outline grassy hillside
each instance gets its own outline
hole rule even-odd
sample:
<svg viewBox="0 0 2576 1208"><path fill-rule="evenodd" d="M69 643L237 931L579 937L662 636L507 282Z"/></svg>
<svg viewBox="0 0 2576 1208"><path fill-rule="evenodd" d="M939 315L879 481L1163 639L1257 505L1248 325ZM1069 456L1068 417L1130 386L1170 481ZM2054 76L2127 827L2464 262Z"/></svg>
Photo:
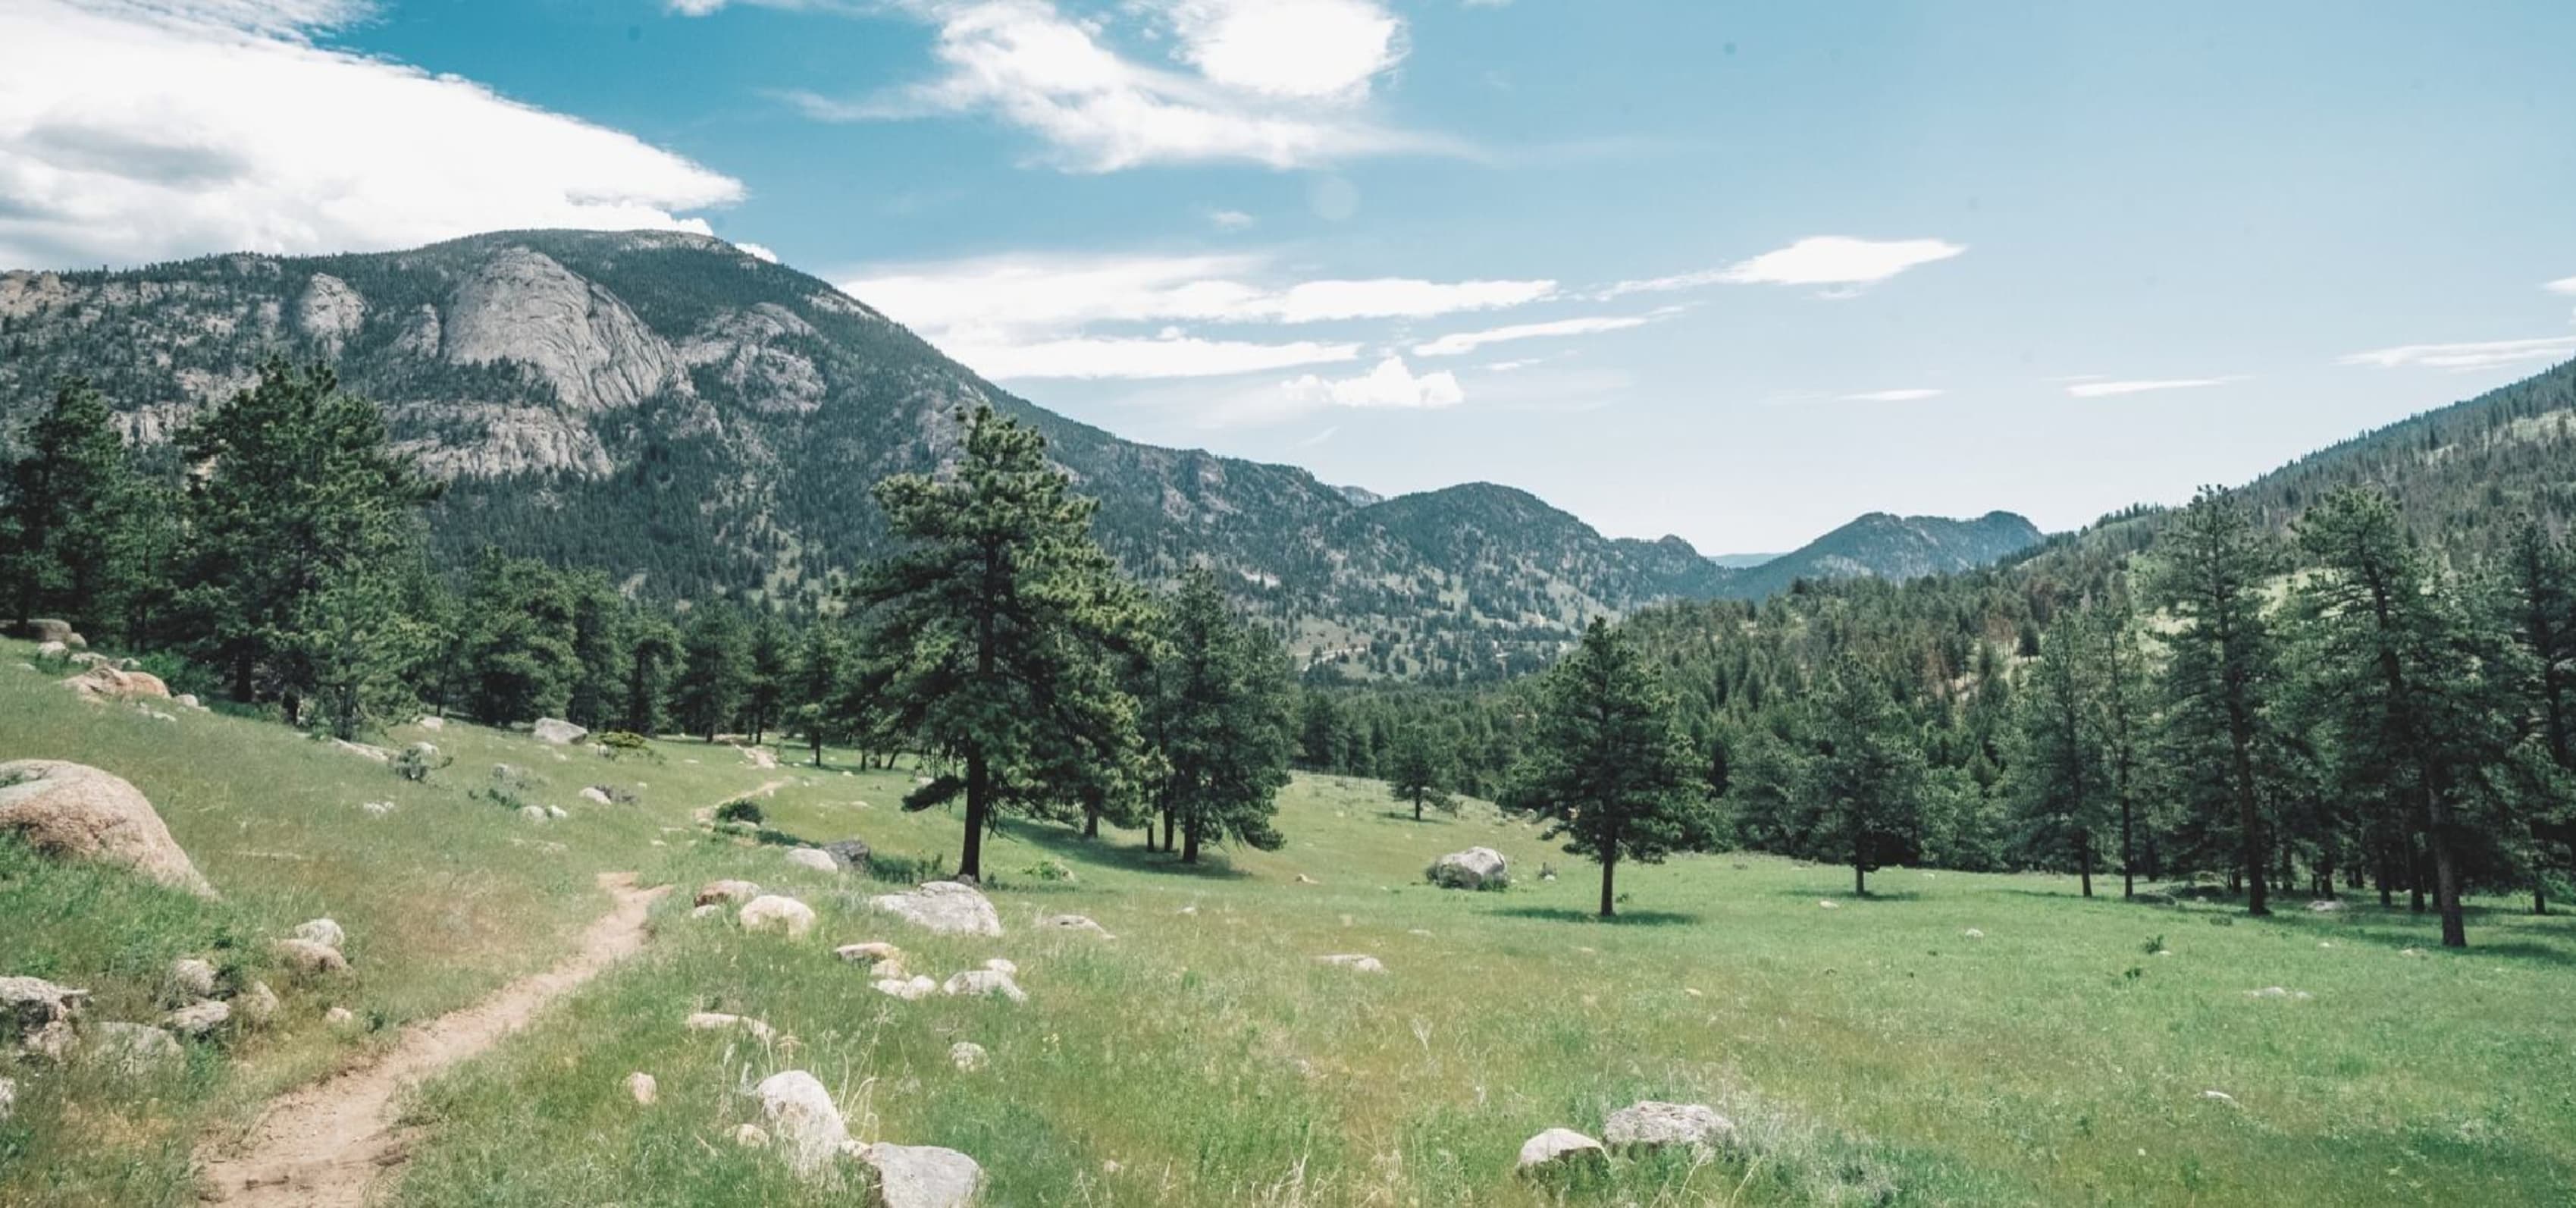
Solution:
<svg viewBox="0 0 2576 1208"><path fill-rule="evenodd" d="M344 988L296 990L280 1031L195 1060L182 1084L119 1089L21 1072L20 1114L0 1129L0 1202L184 1204L189 1136L380 1038L334 1035L317 1017L333 1001L389 1026L458 1004L551 957L603 903L590 879L612 868L683 886L736 875L803 898L823 916L810 937L746 936L726 918L691 920L685 891L657 906L648 948L485 1057L436 1082L409 1110L421 1131L399 1203L842 1204L848 1189L797 1184L773 1155L732 1145L753 1081L792 1067L821 1077L864 1139L953 1146L984 1163L993 1203L1534 1203L1509 1173L1519 1142L1550 1125L1596 1133L1607 1110L1644 1097L1711 1102L1744 1127L1749 1153L1623 1165L1582 1203L2558 1203L2576 1194L2576 1055L2564 1045L2564 1007L2576 989L2576 924L2495 908L2472 924L2494 939L2463 955L2438 952L2431 923L2370 907L2251 921L2209 909L2077 900L2070 879L1887 870L1873 899L1849 900L1846 870L1723 855L1622 871L1623 922L1588 920L1594 875L1483 805L1417 826L1367 781L1301 777L1282 803L1288 846L1187 872L1115 842L1015 822L986 855L1007 934L992 941L932 938L863 905L889 885L791 868L775 843L699 832L691 811L764 786L770 839L863 837L896 862L950 855L956 821L892 809L912 773L758 768L727 747L675 742L621 763L454 725L435 737L458 761L426 787L273 726L197 714L173 723L74 706L37 675L0 673L0 756L51 755L107 766L143 786L227 900L214 909L0 848L1 965L99 989L99 1018L133 1017L168 957L328 913L348 926L356 972ZM942 977L998 956L1016 962L1030 1002L885 998L831 948L873 938L901 944L911 971ZM1478 842L1509 854L1522 881L1505 893L1437 892L1419 880L1430 857ZM476 796L495 761L526 767L531 795L574 812L542 826ZM779 1030L773 1043L683 1028L698 1009L749 1014ZM1036 914L1090 914L1120 938L1032 929ZM636 791L634 805L587 806L573 794L592 782ZM947 1057L960 1039L989 1049L990 1068L965 1075ZM632 1070L657 1076L660 1103L638 1108L621 1085ZM1316 964L1332 952L1380 957L1382 977ZM402 806L382 820L354 808L379 798ZM2312 997L2248 997L2275 984Z"/></svg>

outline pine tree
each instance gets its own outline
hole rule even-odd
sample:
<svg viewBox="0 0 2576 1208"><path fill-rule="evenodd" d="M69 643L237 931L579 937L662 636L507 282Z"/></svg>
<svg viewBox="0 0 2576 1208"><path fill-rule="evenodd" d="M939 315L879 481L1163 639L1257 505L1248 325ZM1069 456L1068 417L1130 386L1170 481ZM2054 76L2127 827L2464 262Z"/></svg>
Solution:
<svg viewBox="0 0 2576 1208"><path fill-rule="evenodd" d="M1710 812L1697 795L1698 765L1675 715L1675 704L1631 641L1597 617L1587 628L1580 644L1546 674L1531 743L1513 795L1545 811L1551 819L1543 838L1565 838L1564 850L1601 863L1600 916L1615 916L1615 871L1622 859L1654 864L1673 852L1704 850L1715 841Z"/></svg>
<svg viewBox="0 0 2576 1208"><path fill-rule="evenodd" d="M406 610L402 578L382 568L367 567L331 579L320 591L306 597L286 635L286 662L310 668L311 706L336 738L350 739L416 713L418 697L408 678L436 639L433 629Z"/></svg>
<svg viewBox="0 0 2576 1208"><path fill-rule="evenodd" d="M594 729L609 727L616 719L625 677L624 613L620 600L602 572L586 571L572 575L567 583L572 596L571 652L573 677L563 715L575 724Z"/></svg>
<svg viewBox="0 0 2576 1208"><path fill-rule="evenodd" d="M631 627L629 653L625 662L627 675L620 712L620 725L628 731L649 736L663 733L668 725L668 702L673 665L679 660L680 636L667 621L655 616L645 616Z"/></svg>
<svg viewBox="0 0 2576 1208"><path fill-rule="evenodd" d="M2550 866L2576 867L2576 751L2571 751L2569 684L2576 679L2576 561L2536 518L2526 517L2515 529L2497 594L2520 653L2520 685L2529 736L2514 758L2512 782L2531 842L2533 914L2548 914L2545 880Z"/></svg>
<svg viewBox="0 0 2576 1208"><path fill-rule="evenodd" d="M1275 639L1233 617L1212 573L1202 567L1189 571L1164 610L1144 728L1152 736L1161 772L1157 795L1180 832L1182 863L1196 863L1204 843L1231 840L1261 850L1276 850L1284 840L1273 824L1276 793L1287 785L1292 721L1286 656Z"/></svg>
<svg viewBox="0 0 2576 1208"><path fill-rule="evenodd" d="M874 488L891 533L908 548L866 569L852 595L869 624L863 640L864 690L884 711L883 727L920 736L964 774L942 776L906 797L906 809L927 809L963 796L966 814L959 875L980 877L982 836L1003 810L1080 811L1083 785L1051 784L1032 770L1066 766L1088 754L1134 750L1137 704L1118 684L1111 651L1134 634L1143 609L1089 533L1097 502L1072 494L1065 476L1047 463L1038 433L983 406L965 419L965 440L952 478L894 475Z"/></svg>
<svg viewBox="0 0 2576 1208"><path fill-rule="evenodd" d="M1920 750L1888 692L1861 666L1844 655L1826 674L1814 708L1815 755L1807 761L1807 795L1823 813L1826 828L1853 868L1855 895L1867 895L1866 874L1878 868L1881 854L1894 845L1908 841L1918 830L1925 788L1925 768Z"/></svg>
<svg viewBox="0 0 2576 1208"><path fill-rule="evenodd" d="M696 609L687 627L680 654L680 668L672 689L672 706L676 722L686 732L701 736L710 743L740 716L749 680L748 641L740 617L734 610L720 605L707 605Z"/></svg>
<svg viewBox="0 0 2576 1208"><path fill-rule="evenodd" d="M2147 718L2143 689L2143 655L2139 649L2133 610L2124 586L2094 612L2096 648L2101 657L2100 716L2104 752L2119 829L2119 851L2124 899L2134 897L2137 872L2137 796L2140 773L2140 745Z"/></svg>
<svg viewBox="0 0 2576 1208"><path fill-rule="evenodd" d="M49 406L30 421L20 440L26 453L0 473L0 616L21 620L37 616L68 616L94 634L113 634L124 627L124 610L139 569L128 554L129 528L138 518L138 485L129 470L105 400L84 378L61 382Z"/></svg>
<svg viewBox="0 0 2576 1208"><path fill-rule="evenodd" d="M764 612L751 634L743 703L744 718L748 723L753 746L761 744L770 725L779 721L782 704L786 700L792 668L793 648L791 636L774 613Z"/></svg>
<svg viewBox="0 0 2576 1208"><path fill-rule="evenodd" d="M2093 646L2093 625L2078 612L2063 613L2047 630L2021 696L2006 780L2023 828L2024 847L2042 854L2043 862L2054 865L2060 857L2076 866L2083 897L2091 897L2096 842L2111 781L2101 715L2100 653Z"/></svg>
<svg viewBox="0 0 2576 1208"><path fill-rule="evenodd" d="M187 461L204 469L192 477L185 506L188 540L174 608L198 658L225 670L234 700L277 698L293 722L316 687L316 640L303 627L322 615L313 603L348 577L403 564L422 537L418 510L438 489L389 447L381 413L373 404L342 392L328 367L297 370L274 358L261 367L259 383L215 408L178 434Z"/></svg>
<svg viewBox="0 0 2576 1208"><path fill-rule="evenodd" d="M467 712L486 724L500 726L565 714L570 693L583 671L577 648L579 603L563 576L537 560L511 557L487 547L470 577L464 603L465 632L461 654Z"/></svg>
<svg viewBox="0 0 2576 1208"><path fill-rule="evenodd" d="M2267 739L2266 703L2275 681L2275 642L2263 608L2262 587L2279 562L2274 546L2250 524L2240 508L2215 488L2204 488L2165 534L2147 580L2148 600L2171 614L2174 623L2163 638L2171 654L2163 676L2167 706L2163 758L2188 810L2211 824L2231 814L2249 915L2269 915L2269 840L2257 763Z"/></svg>
<svg viewBox="0 0 2576 1208"><path fill-rule="evenodd" d="M1388 780L1393 800L1411 803L1414 821L1421 822L1425 805L1447 812L1455 812L1457 805L1447 788L1451 778L1451 768L1443 750L1433 739L1427 726L1416 724L1403 729L1397 741Z"/></svg>
<svg viewBox="0 0 2576 1208"><path fill-rule="evenodd" d="M818 618L808 629L786 695L810 747L813 766L823 767L823 749L832 732L832 722L847 663L847 649L839 627L831 618Z"/></svg>

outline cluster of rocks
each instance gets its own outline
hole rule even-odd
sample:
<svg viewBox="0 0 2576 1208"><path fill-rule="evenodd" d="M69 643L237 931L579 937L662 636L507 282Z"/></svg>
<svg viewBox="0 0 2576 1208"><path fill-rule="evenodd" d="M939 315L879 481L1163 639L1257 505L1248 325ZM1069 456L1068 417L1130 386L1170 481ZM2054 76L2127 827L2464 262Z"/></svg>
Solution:
<svg viewBox="0 0 2576 1208"><path fill-rule="evenodd" d="M279 996L261 980L244 980L227 992L216 966L202 958L188 957L175 960L165 974L160 999L166 1010L156 1025L122 1021L91 1021L85 1017L90 992L34 977L0 975L0 1040L30 1058L57 1064L73 1061L102 1065L128 1077L157 1073L185 1056L177 1038L210 1039L233 1029L256 1029L272 1023L281 1007Z"/></svg>
<svg viewBox="0 0 2576 1208"><path fill-rule="evenodd" d="M1737 1136L1734 1123L1706 1105L1643 1100L1608 1114L1600 1140L1564 1127L1550 1128L1528 1139L1519 1150L1517 1169L1521 1177L1549 1182L1579 1173L1606 1173L1612 1154L1631 1156L1678 1148L1706 1155L1733 1145Z"/></svg>

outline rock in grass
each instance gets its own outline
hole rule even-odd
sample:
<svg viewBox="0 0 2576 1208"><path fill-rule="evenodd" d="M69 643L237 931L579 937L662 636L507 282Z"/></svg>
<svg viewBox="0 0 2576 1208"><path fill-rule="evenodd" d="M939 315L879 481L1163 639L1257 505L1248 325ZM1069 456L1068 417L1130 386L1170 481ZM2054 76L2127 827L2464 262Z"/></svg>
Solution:
<svg viewBox="0 0 2576 1208"><path fill-rule="evenodd" d="M171 1032L192 1037L204 1037L231 1020L232 1010L227 1003L215 1000L205 1000L174 1010L163 1018L162 1026Z"/></svg>
<svg viewBox="0 0 2576 1208"><path fill-rule="evenodd" d="M2307 909L2313 913L2331 913L2340 912L2346 909L2345 904L2339 900L2329 899L2313 900L2307 904Z"/></svg>
<svg viewBox="0 0 2576 1208"><path fill-rule="evenodd" d="M826 1170L838 1155L847 1137L845 1122L821 1082L805 1070L789 1070L767 1077L755 1088L770 1134L785 1148L791 1168L801 1176L809 1178Z"/></svg>
<svg viewBox="0 0 2576 1208"><path fill-rule="evenodd" d="M346 1029L356 1026L358 1021L355 1015L344 1006L333 1006L326 1012L324 1017L326 1024L336 1029Z"/></svg>
<svg viewBox="0 0 2576 1208"><path fill-rule="evenodd" d="M1116 939L1114 935L1089 917L1076 914L1041 915L1036 925L1042 929L1085 932L1097 935L1104 939Z"/></svg>
<svg viewBox="0 0 2576 1208"><path fill-rule="evenodd" d="M17 1097L17 1084L14 1079L0 1077L0 1123L5 1123L13 1116Z"/></svg>
<svg viewBox="0 0 2576 1208"><path fill-rule="evenodd" d="M549 814L545 808L538 805L531 804L522 806L516 811L518 816L522 819L531 822L542 823L549 820Z"/></svg>
<svg viewBox="0 0 2576 1208"><path fill-rule="evenodd" d="M853 838L830 842L824 845L822 850L833 859L838 866L845 870L862 871L869 867L872 851L864 841Z"/></svg>
<svg viewBox="0 0 2576 1208"><path fill-rule="evenodd" d="M372 801L363 803L359 807L361 811L370 817L382 818L396 811L395 803L388 801Z"/></svg>
<svg viewBox="0 0 2576 1208"><path fill-rule="evenodd" d="M232 999L234 1014L247 1026L253 1028L264 1027L273 1020L281 1005L278 996L265 982L253 981Z"/></svg>
<svg viewBox="0 0 2576 1208"><path fill-rule="evenodd" d="M89 700L115 700L168 699L170 694L165 683L151 673L120 669L102 660L91 663L82 673L60 681L61 686Z"/></svg>
<svg viewBox="0 0 2576 1208"><path fill-rule="evenodd" d="M771 1026L758 1019L720 1012L695 1012L686 1017L683 1024L691 1030L714 1031L740 1029L763 1041L771 1040L776 1035Z"/></svg>
<svg viewBox="0 0 2576 1208"><path fill-rule="evenodd" d="M689 916L693 919L703 919L720 916L724 911L724 906L719 903L709 903L692 907Z"/></svg>
<svg viewBox="0 0 2576 1208"><path fill-rule="evenodd" d="M652 1074L640 1072L631 1072L625 1080L625 1087L635 1103L642 1106L651 1106L658 1101L658 1083Z"/></svg>
<svg viewBox="0 0 2576 1208"><path fill-rule="evenodd" d="M829 854L818 848L798 847L786 849L784 857L789 864L812 871L828 874L837 874L842 868Z"/></svg>
<svg viewBox="0 0 2576 1208"><path fill-rule="evenodd" d="M974 1202L983 1183L983 1171L973 1159L955 1150L929 1146L904 1146L880 1143L852 1148L853 1157L871 1169L874 1176L867 1201L871 1208L961 1208Z"/></svg>
<svg viewBox="0 0 2576 1208"><path fill-rule="evenodd" d="M561 719L541 718L532 727L532 736L541 742L559 746L577 743L587 736L588 729Z"/></svg>
<svg viewBox="0 0 2576 1208"><path fill-rule="evenodd" d="M305 938L296 937L278 940L271 948L281 963L296 973L313 976L341 973L348 969L348 961L338 948Z"/></svg>
<svg viewBox="0 0 2576 1208"><path fill-rule="evenodd" d="M999 918L990 901L973 887L955 881L935 881L922 884L910 891L870 898L871 907L894 914L937 934L969 934L997 936L1003 933Z"/></svg>
<svg viewBox="0 0 2576 1208"><path fill-rule="evenodd" d="M1605 1122L1603 1140L1611 1148L1625 1150L1686 1146L1703 1150L1714 1149L1727 1143L1736 1131L1732 1122L1706 1105L1641 1101L1611 1113Z"/></svg>
<svg viewBox="0 0 2576 1208"><path fill-rule="evenodd" d="M908 978L887 977L873 982L873 988L886 995L907 1001L916 1001L939 991L939 984L926 975L918 975Z"/></svg>
<svg viewBox="0 0 2576 1208"><path fill-rule="evenodd" d="M949 1057L953 1067L962 1073L972 1073L982 1071L990 1061L988 1051L981 1045L966 1041L959 1041L951 1046Z"/></svg>
<svg viewBox="0 0 2576 1208"><path fill-rule="evenodd" d="M73 861L105 863L127 868L156 882L209 899L218 896L173 837L148 800L127 781L94 767L52 759L0 762L0 831L13 831L39 852Z"/></svg>
<svg viewBox="0 0 2576 1208"><path fill-rule="evenodd" d="M0 1032L10 1038L33 1037L54 1024L69 1024L89 995L89 991L71 988L39 978L19 976L0 976Z"/></svg>
<svg viewBox="0 0 2576 1208"><path fill-rule="evenodd" d="M609 793L597 786L586 786L579 791L579 796L585 800L597 805L607 805L612 803L612 798Z"/></svg>
<svg viewBox="0 0 2576 1208"><path fill-rule="evenodd" d="M903 954L897 946L884 942L872 941L841 946L835 950L835 955L844 961L866 962L874 966L882 966L890 962L899 963Z"/></svg>
<svg viewBox="0 0 2576 1208"><path fill-rule="evenodd" d="M1506 888L1509 882L1507 859L1500 853L1487 847L1473 847L1444 855L1426 870L1426 879L1433 885L1447 888L1476 890Z"/></svg>
<svg viewBox="0 0 2576 1208"><path fill-rule="evenodd" d="M1001 997L1015 1003L1026 1002L1027 996L1009 973L987 968L967 971L952 975L940 988L948 996Z"/></svg>
<svg viewBox="0 0 2576 1208"><path fill-rule="evenodd" d="M1018 971L1016 964L1006 958L995 957L987 959L983 964L982 968L1015 977Z"/></svg>
<svg viewBox="0 0 2576 1208"><path fill-rule="evenodd" d="M197 958L182 958L173 962L166 982L171 998L184 1002L212 997L216 991L217 971L211 963Z"/></svg>
<svg viewBox="0 0 2576 1208"><path fill-rule="evenodd" d="M1332 954L1315 958L1320 963L1349 969L1356 972L1372 974L1383 974L1387 972L1385 966L1376 957L1360 954Z"/></svg>
<svg viewBox="0 0 2576 1208"><path fill-rule="evenodd" d="M745 1123L738 1126L733 1135L733 1139L738 1146L749 1148L764 1148L769 1144L770 1138L766 1131L754 1124Z"/></svg>
<svg viewBox="0 0 2576 1208"><path fill-rule="evenodd" d="M1599 1173L1607 1170L1607 1152L1599 1141L1570 1129L1558 1127L1548 1129L1527 1139L1519 1150L1516 1171L1523 1178L1547 1181L1578 1173Z"/></svg>
<svg viewBox="0 0 2576 1208"><path fill-rule="evenodd" d="M745 931L778 930L790 938L801 938L812 930L817 920L816 914L809 906L794 898L772 894L755 898L741 909L737 920Z"/></svg>
<svg viewBox="0 0 2576 1208"><path fill-rule="evenodd" d="M736 879L722 879L709 882L699 888L694 898L694 904L700 906L712 904L746 902L763 895L762 887L755 883Z"/></svg>
<svg viewBox="0 0 2576 1208"><path fill-rule="evenodd" d="M156 1027L124 1022L110 1021L97 1024L91 1030L83 1056L85 1061L106 1066L125 1076L138 1077L160 1073L184 1060L184 1052L176 1039L168 1032Z"/></svg>
<svg viewBox="0 0 2576 1208"><path fill-rule="evenodd" d="M330 918L324 917L308 920L296 926L289 934L295 938L307 940L333 948L345 948L346 936L343 928Z"/></svg>

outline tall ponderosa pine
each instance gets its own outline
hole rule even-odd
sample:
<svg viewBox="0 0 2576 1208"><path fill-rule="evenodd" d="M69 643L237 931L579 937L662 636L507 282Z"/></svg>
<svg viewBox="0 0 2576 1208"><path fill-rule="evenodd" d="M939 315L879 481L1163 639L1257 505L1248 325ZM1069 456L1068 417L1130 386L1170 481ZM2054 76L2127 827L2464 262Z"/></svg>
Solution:
<svg viewBox="0 0 2576 1208"><path fill-rule="evenodd" d="M1098 753L1133 750L1137 706L1118 685L1110 650L1134 632L1143 610L1089 532L1097 502L1072 494L1065 476L1047 463L1040 435L983 407L965 418L965 440L952 477L894 475L874 488L891 533L909 548L866 569L852 594L865 620L863 692L883 711L883 729L919 736L963 774L942 776L906 797L906 809L927 809L963 796L966 816L959 874L979 877L982 836L1003 810L1079 813L1084 786L1052 783L1039 772Z"/></svg>
<svg viewBox="0 0 2576 1208"><path fill-rule="evenodd" d="M1601 864L1600 916L1615 915L1615 871L1622 859L1653 863L1674 852L1705 850L1714 842L1713 819L1700 793L1699 763L1677 718L1674 703L1631 641L1604 621L1594 619L1577 647L1545 675L1534 729L1514 794L1551 817L1543 838L1565 838L1565 851L1595 859Z"/></svg>
<svg viewBox="0 0 2576 1208"><path fill-rule="evenodd" d="M672 708L675 720L682 730L711 742L739 717L749 684L748 639L740 615L728 606L708 605L696 610L687 627L681 650L679 671L672 689Z"/></svg>
<svg viewBox="0 0 2576 1208"><path fill-rule="evenodd" d="M84 379L62 382L48 407L31 420L21 437L25 453L0 476L0 616L15 619L43 616L66 616L95 635L114 634L124 626L123 608L137 568L122 560L127 526L136 519L137 489L103 397Z"/></svg>
<svg viewBox="0 0 2576 1208"><path fill-rule="evenodd" d="M1273 824L1276 793L1287 785L1293 723L1286 657L1275 639L1235 618L1209 570L1191 570L1165 608L1152 663L1152 695L1146 700L1146 728L1161 759L1156 796L1180 834L1182 863L1195 863L1205 842L1233 841L1261 850L1276 850L1284 840Z"/></svg>
<svg viewBox="0 0 2576 1208"><path fill-rule="evenodd" d="M2162 637L2170 653L2163 677L2167 702L2163 759L2186 807L2209 822L2224 817L2232 820L2249 915L2269 914L2269 843L2258 764L2266 741L2266 703L2274 685L2276 645L2264 611L2263 585L2279 564L2275 546L2253 527L2240 508L2215 488L2204 488L2159 541L2160 555L2147 576L2147 599L2170 614L2174 623Z"/></svg>
<svg viewBox="0 0 2576 1208"><path fill-rule="evenodd" d="M576 648L579 605L564 577L538 560L512 557L487 547L469 578L463 610L462 666L465 707L478 721L497 726L563 714L582 669Z"/></svg>
<svg viewBox="0 0 2576 1208"><path fill-rule="evenodd" d="M2100 658L2100 721L2112 803L2116 813L2124 899L2135 895L2138 860L2137 798L2141 773L2140 746L2149 714L2144 696L2143 659L2130 600L2123 585L2091 613L2095 646Z"/></svg>
<svg viewBox="0 0 2576 1208"><path fill-rule="evenodd" d="M761 744L771 726L782 722L781 713L788 689L794 654L789 633L774 613L764 612L754 627L750 637L742 711L753 745Z"/></svg>
<svg viewBox="0 0 2576 1208"><path fill-rule="evenodd" d="M568 578L573 600L571 650L575 673L563 716L576 724L592 729L606 728L616 721L625 675L624 610L620 599L602 572L585 570Z"/></svg>
<svg viewBox="0 0 2576 1208"><path fill-rule="evenodd" d="M262 365L259 383L213 409L179 434L178 443L190 464L203 468L191 480L185 505L188 538L175 609L196 639L193 654L224 671L235 700L277 698L293 720L316 689L318 647L316 602L356 577L398 574L422 535L418 509L438 488L389 447L381 414L373 404L342 392L328 367L299 370L275 359ZM372 596L371 590L337 590L340 601Z"/></svg>
<svg viewBox="0 0 2576 1208"><path fill-rule="evenodd" d="M2101 659L2093 627L2079 612L2062 612L2047 630L2020 697L2006 781L2023 830L2023 845L2051 866L2063 861L2078 871L2082 896L2091 897L2096 848L2113 777L2108 765L2109 746L2103 727Z"/></svg>
<svg viewBox="0 0 2576 1208"><path fill-rule="evenodd" d="M1867 895L1866 874L1877 869L1883 854L1907 842L1918 828L1925 792L1925 763L1910 725L1885 687L1867 669L1845 656L1826 672L1814 708L1814 754L1806 763L1808 796L1822 812L1824 825L1854 869L1854 894Z"/></svg>
<svg viewBox="0 0 2576 1208"><path fill-rule="evenodd" d="M658 735L667 728L669 687L680 650L680 636L670 623L657 616L648 615L638 619L630 629L625 682L619 716L622 728L643 735Z"/></svg>
<svg viewBox="0 0 2576 1208"><path fill-rule="evenodd" d="M2545 883L2552 870L2576 870L2576 750L2571 750L2570 685L2576 681L2576 561L2537 518L2525 518L2514 534L2497 595L2519 651L2521 711L2527 733L2512 759L2514 792L2529 840L2533 914L2548 914Z"/></svg>
<svg viewBox="0 0 2576 1208"><path fill-rule="evenodd" d="M849 657L841 629L831 617L818 617L807 631L787 687L786 699L810 748L812 765L823 767L823 748L834 733L833 721Z"/></svg>
<svg viewBox="0 0 2576 1208"><path fill-rule="evenodd" d="M1458 805L1448 789L1452 766L1427 725L1415 724L1403 730L1397 740L1388 777L1392 799L1412 805L1414 821L1422 821L1425 806L1453 813Z"/></svg>
<svg viewBox="0 0 2576 1208"><path fill-rule="evenodd" d="M2445 946L2466 946L2460 856L2475 770L2493 758L2485 684L2463 614L2444 593L2405 532L2394 503L2375 491L2348 488L2327 497L2303 516L2297 526L2299 544L2318 569L2297 588L2314 646L2306 651L2317 674L2332 686L2329 724L2339 733L2334 749L2359 763L2368 780L2400 789L2429 848Z"/></svg>

